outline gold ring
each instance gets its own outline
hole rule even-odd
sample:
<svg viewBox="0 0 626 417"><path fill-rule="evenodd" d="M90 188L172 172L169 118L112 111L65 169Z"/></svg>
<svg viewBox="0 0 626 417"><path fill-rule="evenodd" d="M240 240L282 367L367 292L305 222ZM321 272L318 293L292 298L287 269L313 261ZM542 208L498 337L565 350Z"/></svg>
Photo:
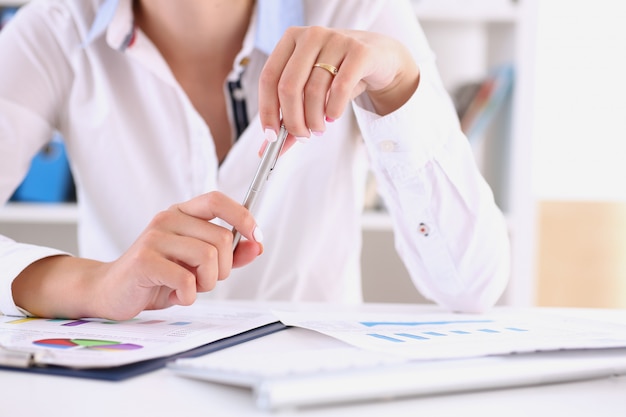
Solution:
<svg viewBox="0 0 626 417"><path fill-rule="evenodd" d="M338 71L338 68L332 65L323 63L317 63L313 65L314 69L316 67L322 68L326 70L333 76L337 75Z"/></svg>

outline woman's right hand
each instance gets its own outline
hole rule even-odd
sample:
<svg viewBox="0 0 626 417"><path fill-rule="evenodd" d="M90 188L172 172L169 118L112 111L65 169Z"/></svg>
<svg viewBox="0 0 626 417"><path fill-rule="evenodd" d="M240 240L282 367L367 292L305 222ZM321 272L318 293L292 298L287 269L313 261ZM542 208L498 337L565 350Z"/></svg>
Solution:
<svg viewBox="0 0 626 417"><path fill-rule="evenodd" d="M195 301L197 293L211 291L218 281L228 278L232 268L248 264L262 253L262 236L251 213L243 206L219 192L211 192L179 204L157 214L131 247L116 261L105 263L65 256L57 256L39 260L24 270L13 283L13 296L17 305L38 316L75 318L82 317L100 317L118 320L130 319L145 309L160 309L175 305L190 305ZM233 235L231 230L208 221L218 217L237 229L247 239L242 239L233 254Z"/></svg>

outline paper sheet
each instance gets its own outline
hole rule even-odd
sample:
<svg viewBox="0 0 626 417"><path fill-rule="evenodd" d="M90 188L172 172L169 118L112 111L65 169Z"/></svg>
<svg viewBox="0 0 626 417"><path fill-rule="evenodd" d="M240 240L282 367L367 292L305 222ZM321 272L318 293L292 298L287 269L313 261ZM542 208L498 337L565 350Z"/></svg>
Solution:
<svg viewBox="0 0 626 417"><path fill-rule="evenodd" d="M64 320L0 316L0 346L9 349L32 352L36 353L39 364L51 364L77 368L96 368L118 366L171 355L182 352L277 321L277 319L265 309L244 308L216 303L198 304L188 307L175 306L165 310L143 312L134 319L126 321L114 321L98 319Z"/></svg>
<svg viewBox="0 0 626 417"><path fill-rule="evenodd" d="M626 347L626 318L623 325L544 312L516 312L478 315L468 314L425 314L417 315L397 314L334 312L317 313L280 311L273 312L284 324L317 331L358 347L402 356L411 359L441 359L567 349Z"/></svg>

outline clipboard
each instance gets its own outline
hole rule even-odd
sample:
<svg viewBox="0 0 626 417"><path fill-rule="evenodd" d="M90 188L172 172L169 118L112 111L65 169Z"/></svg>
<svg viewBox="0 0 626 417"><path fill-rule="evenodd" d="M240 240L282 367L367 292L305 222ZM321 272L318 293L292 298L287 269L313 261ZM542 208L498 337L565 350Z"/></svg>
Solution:
<svg viewBox="0 0 626 417"><path fill-rule="evenodd" d="M182 358L191 358L200 356L250 341L288 328L282 322L274 322L239 334L215 341L193 349L166 357L162 357L110 368L89 368L79 369L52 365L40 366L34 361L31 354L24 352L17 352L5 349L5 360L4 364L0 355L0 370L7 370L52 375L112 381L120 381L163 368L170 362ZM19 364L20 359L28 362Z"/></svg>
<svg viewBox="0 0 626 417"><path fill-rule="evenodd" d="M49 319L45 318L0 316L0 369L54 375L118 381L159 369L172 360L199 356L259 338L286 328L268 309L244 303L213 302L209 303L197 303L191 306L174 306L164 310L143 311L133 319L120 321L95 318L73 319Z"/></svg>

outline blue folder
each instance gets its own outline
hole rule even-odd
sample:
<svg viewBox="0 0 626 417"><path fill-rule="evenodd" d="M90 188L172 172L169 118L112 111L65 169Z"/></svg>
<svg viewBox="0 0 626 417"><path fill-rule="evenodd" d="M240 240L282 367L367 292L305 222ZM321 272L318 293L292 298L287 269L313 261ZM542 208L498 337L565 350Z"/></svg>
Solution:
<svg viewBox="0 0 626 417"><path fill-rule="evenodd" d="M32 160L29 172L21 184L17 189L11 198L12 201L29 202L61 202L72 201L74 198L74 183L62 138L57 134Z"/></svg>

